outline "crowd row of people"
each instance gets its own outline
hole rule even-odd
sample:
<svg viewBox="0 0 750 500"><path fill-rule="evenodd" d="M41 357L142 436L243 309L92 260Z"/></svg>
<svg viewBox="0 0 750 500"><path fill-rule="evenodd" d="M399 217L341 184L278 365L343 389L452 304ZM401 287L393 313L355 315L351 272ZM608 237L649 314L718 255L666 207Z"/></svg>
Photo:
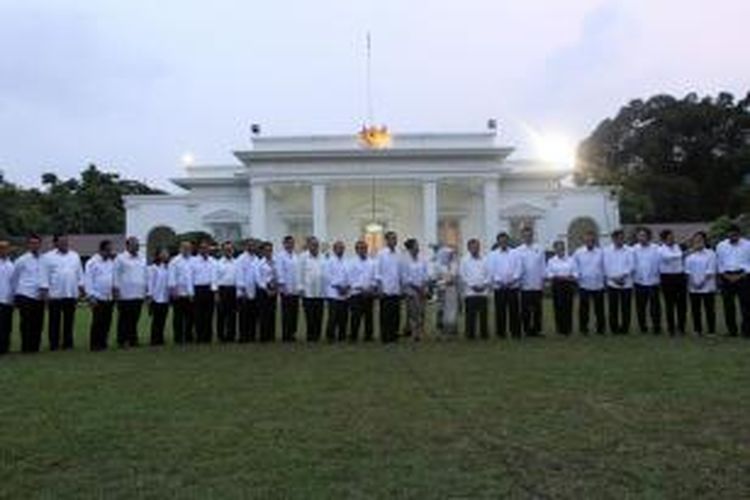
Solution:
<svg viewBox="0 0 750 500"><path fill-rule="evenodd" d="M612 232L610 245L599 247L596 233L586 232L583 245L569 255L562 240L554 243L550 259L529 228L522 229L520 244L512 248L509 234L500 233L492 250L483 255L479 240L471 239L461 260L454 248L441 247L433 260L422 257L418 240L408 239L401 252L395 232L385 233L385 247L372 258L364 241L356 241L353 258L346 258L344 242L336 240L329 255L322 252L315 236L307 239L303 253L297 253L294 237L284 237L282 250L275 253L272 242L249 240L238 256L232 242L222 244L217 258L209 241L181 243L176 256L160 248L149 266L136 238L127 238L124 251L116 254L110 241L101 241L99 252L84 264L63 234L54 238L54 249L42 254L40 237L33 235L27 238L27 251L14 262L9 258L9 243L0 241L0 353L8 352L15 308L19 313L22 352L37 352L40 347L46 309L50 350L73 348L75 316L79 299L85 298L91 308L90 349L107 350L115 308L117 312L116 341L121 348L139 345L138 326L145 303L150 316L150 344L162 345L168 313L171 307L174 343L212 343L215 332L220 342L274 341L276 337L277 307L280 311L281 341L296 341L300 309L304 315L307 342L321 340L326 308L325 335L329 341L357 340L362 329L365 342L375 339L373 308L378 301L380 339L387 344L406 334L419 341L425 334L426 303L431 299L437 301L436 335L457 336L459 313L462 309L466 338L489 338L489 300L494 301L494 334L500 337L542 336L544 284L551 289L556 333L572 334L574 303L578 296L578 326L581 333L627 334L631 326L631 305L634 298L638 330L661 334L664 322L670 335L685 335L689 303L695 334L716 333L715 295L721 291L726 331L729 336L750 336L750 243L734 225L714 250L708 247L705 233L695 234L687 250L675 242L672 232L664 231L656 244L648 228L638 229L636 243L627 246L623 230ZM402 300L406 302L405 330L401 330ZM736 320L740 310L741 328Z"/></svg>

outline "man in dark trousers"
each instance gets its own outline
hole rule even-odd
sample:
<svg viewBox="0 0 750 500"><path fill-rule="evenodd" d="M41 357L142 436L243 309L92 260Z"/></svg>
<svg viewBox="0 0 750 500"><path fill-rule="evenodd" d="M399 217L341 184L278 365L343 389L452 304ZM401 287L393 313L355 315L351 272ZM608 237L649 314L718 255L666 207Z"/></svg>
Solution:
<svg viewBox="0 0 750 500"><path fill-rule="evenodd" d="M117 340L120 348L135 347L139 345L138 327L143 305L147 294L148 272L146 260L139 252L140 248L138 238L131 237L126 240L126 250L118 255L114 264L114 293L117 303L118 313Z"/></svg>
<svg viewBox="0 0 750 500"><path fill-rule="evenodd" d="M4 240L0 242L0 355L7 353L9 349L12 326L13 304L13 279L14 265L9 256L10 248L9 242Z"/></svg>
<svg viewBox="0 0 750 500"><path fill-rule="evenodd" d="M350 292L349 304L350 312L350 340L354 342L358 340L360 325L364 322L364 340L368 342L373 340L373 305L374 301L373 296L376 284L375 277L375 261L368 256L368 249L365 241L360 240L355 243L355 251L356 255L349 263L347 270Z"/></svg>
<svg viewBox="0 0 750 500"><path fill-rule="evenodd" d="M543 310L542 305L545 269L545 253L541 246L534 242L534 234L531 227L523 227L521 234L522 243L514 251L520 260L521 270L520 286L521 290L521 321L524 334L529 337L537 337L542 335Z"/></svg>
<svg viewBox="0 0 750 500"><path fill-rule="evenodd" d="M333 245L333 254L329 257L324 266L324 278L326 285L326 293L328 308L328 316L326 330L326 337L329 342L346 340L348 321L348 306L349 286L347 272L347 264L344 258L345 244L341 241L336 241Z"/></svg>
<svg viewBox="0 0 750 500"><path fill-rule="evenodd" d="M184 240L180 245L179 253L170 260L168 267L168 283L172 308L172 315L173 335L175 344L191 343L194 339L194 328L193 307L192 303L194 294L192 271L193 247L192 243Z"/></svg>
<svg viewBox="0 0 750 500"><path fill-rule="evenodd" d="M401 313L401 299L403 291L403 263L401 254L397 249L398 236L394 231L388 231L385 235L386 246L378 254L376 262L376 279L380 296L380 329L382 343L397 342L400 325Z"/></svg>
<svg viewBox="0 0 750 500"><path fill-rule="evenodd" d="M487 292L491 283L486 260L481 257L481 246L478 239L470 239L467 245L468 254L461 260L460 269L460 275L465 307L465 334L467 338L472 339L476 338L477 323L481 338L488 339L488 317Z"/></svg>
<svg viewBox="0 0 750 500"><path fill-rule="evenodd" d="M12 281L15 295L14 302L19 311L20 319L20 327L22 339L22 352L27 353L39 352L44 321L44 304L40 296L41 272L40 254L41 240L39 236L32 234L27 239L27 251L15 261Z"/></svg>
<svg viewBox="0 0 750 500"><path fill-rule="evenodd" d="M74 342L74 324L78 298L83 295L83 269L80 257L77 253L69 248L67 235L54 235L53 242L55 248L45 254L41 261L41 278L40 291L42 298L47 300L48 304L49 320L48 330L50 350L55 351L59 348L62 333L62 349L72 349Z"/></svg>
<svg viewBox="0 0 750 500"><path fill-rule="evenodd" d="M202 343L211 343L213 339L213 328L214 306L216 301L217 285L217 261L211 254L211 246L209 240L202 240L199 245L198 255L191 260L192 280L194 292L194 318L197 342Z"/></svg>
<svg viewBox="0 0 750 500"><path fill-rule="evenodd" d="M225 342L234 342L236 339L237 327L237 310L238 306L237 291L237 262L234 256L234 244L230 241L226 241L222 247L222 254L217 263L217 282L219 298L217 309L217 334L220 341Z"/></svg>
<svg viewBox="0 0 750 500"><path fill-rule="evenodd" d="M275 342L278 284L277 272L274 260L273 249L273 244L268 241L261 243L261 252L260 260L257 266L256 292L257 296L257 303L259 311L260 337L260 342Z"/></svg>
<svg viewBox="0 0 750 500"><path fill-rule="evenodd" d="M256 341L258 320L257 293L256 289L258 257L257 254L257 245L255 240L251 239L246 242L244 253L237 258L237 267L239 306L239 342L243 343Z"/></svg>
<svg viewBox="0 0 750 500"><path fill-rule="evenodd" d="M107 350L109 333L111 327L114 305L113 294L114 280L114 255L111 241L104 240L99 243L99 251L87 261L84 274L85 293L91 308L92 314L90 329L90 350L95 351Z"/></svg>
<svg viewBox="0 0 750 500"><path fill-rule="evenodd" d="M289 235L283 238L283 250L277 254L275 259L278 275L278 284L280 296L281 310L282 341L287 342L292 342L296 340L296 333L298 324L299 306L299 288L298 284L299 262L298 256L295 252L295 239Z"/></svg>
<svg viewBox="0 0 750 500"><path fill-rule="evenodd" d="M494 291L493 295L495 308L496 335L501 338L506 338L508 328L513 338L520 338L521 334L520 311L519 313L520 301L519 288L522 269L519 257L511 248L509 234L502 232L497 235L496 246L488 256L487 262L489 277Z"/></svg>

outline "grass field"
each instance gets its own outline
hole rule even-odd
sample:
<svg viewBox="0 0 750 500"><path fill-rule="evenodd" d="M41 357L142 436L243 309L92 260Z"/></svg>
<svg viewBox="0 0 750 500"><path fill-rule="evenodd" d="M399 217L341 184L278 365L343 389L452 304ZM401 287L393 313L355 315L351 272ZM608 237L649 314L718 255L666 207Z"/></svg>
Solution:
<svg viewBox="0 0 750 500"><path fill-rule="evenodd" d="M16 354L0 359L0 498L227 498L250 497L277 498L499 498L750 498L750 342L739 339L644 337L547 338L533 341L445 342L403 343L396 345L266 345L144 348L95 354L85 352L87 317L81 310L77 351L24 356Z"/></svg>

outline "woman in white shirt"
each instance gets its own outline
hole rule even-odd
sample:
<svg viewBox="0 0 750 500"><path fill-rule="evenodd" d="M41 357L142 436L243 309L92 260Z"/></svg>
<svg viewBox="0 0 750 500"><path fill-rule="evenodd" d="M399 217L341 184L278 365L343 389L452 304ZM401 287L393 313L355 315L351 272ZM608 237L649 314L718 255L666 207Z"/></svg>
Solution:
<svg viewBox="0 0 750 500"><path fill-rule="evenodd" d="M437 330L440 335L447 335L453 337L457 335L459 300L458 286L459 282L459 268L455 250L449 247L443 247L438 250L435 267L437 291Z"/></svg>
<svg viewBox="0 0 750 500"><path fill-rule="evenodd" d="M574 297L576 292L577 280L578 275L575 260L567 255L564 241L556 241L553 246L555 254L547 263L546 270L546 279L550 281L554 307L555 323L557 334L568 336L572 333L572 324Z"/></svg>
<svg viewBox="0 0 750 500"><path fill-rule="evenodd" d="M148 279L147 294L149 306L148 310L151 317L150 342L152 346L164 345L164 332L166 320L169 308L169 302L170 296L168 283L169 279L168 262L169 264L169 254L165 249L161 249L157 253L153 262L148 268Z"/></svg>
<svg viewBox="0 0 750 500"><path fill-rule="evenodd" d="M688 288L690 300L690 306L694 330L697 335L702 335L704 331L703 326L703 315L705 315L707 329L705 331L709 334L714 334L716 324L715 305L717 264L716 255L714 251L706 247L707 235L703 232L697 232L692 239L692 251L685 260L685 270L688 280Z"/></svg>
<svg viewBox="0 0 750 500"><path fill-rule="evenodd" d="M420 341L424 333L425 310L428 291L429 277L427 264L419 255L419 245L416 239L412 238L403 243L408 253L404 266L404 279L407 310L408 327L415 341Z"/></svg>

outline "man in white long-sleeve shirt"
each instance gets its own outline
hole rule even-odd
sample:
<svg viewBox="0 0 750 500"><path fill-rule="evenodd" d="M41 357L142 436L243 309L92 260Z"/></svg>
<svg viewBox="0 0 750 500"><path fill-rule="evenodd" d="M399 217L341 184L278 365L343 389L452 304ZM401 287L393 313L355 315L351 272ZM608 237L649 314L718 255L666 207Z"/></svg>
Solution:
<svg viewBox="0 0 750 500"><path fill-rule="evenodd" d="M256 287L259 315L260 334L259 338L261 342L274 342L276 335L276 320L278 285L278 275L275 263L273 245L270 241L266 241L260 244L260 259L256 268L257 274Z"/></svg>
<svg viewBox="0 0 750 500"><path fill-rule="evenodd" d="M508 330L513 338L520 338L521 334L520 311L520 300L519 289L522 269L518 256L510 246L510 239L508 233L502 232L497 235L495 248L489 255L487 259L489 276L493 290L493 296L495 308L495 334L500 338L505 338Z"/></svg>
<svg viewBox="0 0 750 500"><path fill-rule="evenodd" d="M86 296L91 308L92 314L90 329L90 350L95 351L107 350L108 345L109 332L111 327L114 305L113 291L114 285L114 255L111 240L102 240L99 245L99 251L87 261L84 274L84 286Z"/></svg>
<svg viewBox="0 0 750 500"><path fill-rule="evenodd" d="M55 351L60 348L60 335L62 326L62 350L72 349L74 342L74 325L77 302L78 298L83 295L83 269L80 257L77 252L69 249L68 238L64 235L55 235L53 239L54 249L43 255L41 262L41 273L40 294L48 303L49 322L48 327L48 335L50 350Z"/></svg>
<svg viewBox="0 0 750 500"><path fill-rule="evenodd" d="M170 260L168 267L168 283L172 308L172 322L174 343L179 344L193 342L194 338L193 331L194 320L192 302L194 294L191 261L193 257L193 244L189 241L182 241L180 245L179 253Z"/></svg>
<svg viewBox="0 0 750 500"><path fill-rule="evenodd" d="M239 306L239 342L243 343L255 341L257 335L258 313L256 295L257 265L258 265L257 246L256 240L250 238L245 245L245 250L237 259L237 270Z"/></svg>
<svg viewBox="0 0 750 500"><path fill-rule="evenodd" d="M634 263L634 273L633 278L637 321L641 334L648 333L647 308L649 312L652 334L661 334L661 306L659 294L660 288L660 256L659 247L651 241L652 237L650 229L641 226L636 233L637 242L632 248Z"/></svg>
<svg viewBox="0 0 750 500"><path fill-rule="evenodd" d="M27 237L27 251L15 261L12 282L14 293L14 304L18 308L20 317L20 327L22 339L22 352L27 353L39 352L44 321L44 304L40 296L41 273L40 254L41 240L39 236L33 234Z"/></svg>
<svg viewBox="0 0 750 500"><path fill-rule="evenodd" d="M347 264L344 258L345 246L342 241L336 241L333 245L333 252L324 265L324 275L328 308L328 314L326 330L326 338L330 342L347 340L349 286L347 274Z"/></svg>
<svg viewBox="0 0 750 500"><path fill-rule="evenodd" d="M667 228L660 233L661 244L659 246L659 253L660 257L659 266L661 289L664 301L664 310L667 329L670 335L680 334L684 336L686 332L687 306L687 277L685 272L683 248L675 241L674 233Z"/></svg>
<svg viewBox="0 0 750 500"><path fill-rule="evenodd" d="M222 255L217 262L217 278L218 294L217 317L217 335L219 340L223 342L232 342L236 341L237 323L237 264L234 255L234 244L230 241L226 241L222 247Z"/></svg>
<svg viewBox="0 0 750 500"><path fill-rule="evenodd" d="M742 320L741 329L743 336L750 337L750 240L742 238L740 229L737 225L733 225L728 229L727 238L718 244L716 250L718 273L724 309L724 319L729 336L738 336L736 305L738 302Z"/></svg>
<svg viewBox="0 0 750 500"><path fill-rule="evenodd" d="M306 250L300 257L298 268L299 275L298 280L299 293L302 298L302 305L305 317L307 342L319 342L321 335L326 293L324 279L324 269L325 259L320 252L320 245L318 239L312 236L307 239Z"/></svg>
<svg viewBox="0 0 750 500"><path fill-rule="evenodd" d="M137 347L139 343L138 334L138 326L143 305L147 292L148 275L146 259L139 252L140 248L138 239L130 236L125 242L126 250L116 257L114 265L114 293L117 303L118 314L117 331L117 341L120 348Z"/></svg>
<svg viewBox="0 0 750 500"><path fill-rule="evenodd" d="M482 339L488 339L488 317L487 294L490 287L490 279L487 262L481 255L481 246L478 239L473 238L468 241L467 246L468 253L461 261L459 270L465 307L465 334L467 338L472 339L476 338L477 323L479 323L479 333Z"/></svg>
<svg viewBox="0 0 750 500"><path fill-rule="evenodd" d="M199 243L198 255L191 259L192 280L194 292L194 312L196 338L198 343L211 343L213 339L213 327L214 309L218 287L217 282L217 261L211 254L211 245L209 241L204 240Z"/></svg>
<svg viewBox="0 0 750 500"><path fill-rule="evenodd" d="M275 259L278 272L281 314L282 342L291 342L295 341L298 324L299 304L298 286L297 282L299 271L299 260L295 250L295 240L293 236L289 235L284 237L282 244L283 248L277 255Z"/></svg>
<svg viewBox="0 0 750 500"><path fill-rule="evenodd" d="M351 287L349 300L350 312L350 340L357 342L360 326L364 321L364 340L368 342L373 340L374 331L373 322L373 300L376 283L376 262L369 257L367 245L364 240L358 240L355 245L355 256L348 264L347 270L349 283Z"/></svg>
<svg viewBox="0 0 750 500"><path fill-rule="evenodd" d="M604 335L606 331L606 323L604 299L605 280L603 250L597 245L597 232L589 229L584 235L584 244L574 252L573 258L578 275L579 311L579 330L582 335L589 335L589 317L590 307L593 303L596 332L600 335Z"/></svg>
<svg viewBox="0 0 750 500"><path fill-rule="evenodd" d="M616 230L611 234L612 243L604 251L604 266L609 306L609 317L610 329L613 334L621 335L629 333L630 328L634 264L633 250L625 245L625 233L621 230Z"/></svg>
<svg viewBox="0 0 750 500"><path fill-rule="evenodd" d="M543 297L544 279L546 266L545 253L542 247L534 242L534 235L532 227L525 227L521 233L522 243L514 250L518 256L521 263L521 319L523 331L526 336L535 337L542 335L543 313L542 301Z"/></svg>
<svg viewBox="0 0 750 500"><path fill-rule="evenodd" d="M382 342L387 343L398 341L398 337L401 319L401 309L400 305L402 293L402 270L403 266L402 257L397 248L398 237L394 231L388 231L385 235L386 246L378 253L376 263L376 278L380 295L380 312L379 316Z"/></svg>
<svg viewBox="0 0 750 500"><path fill-rule="evenodd" d="M8 353L12 329L13 305L13 284L12 280L14 269L14 265L9 256L10 248L9 242L4 240L0 242L0 355Z"/></svg>

